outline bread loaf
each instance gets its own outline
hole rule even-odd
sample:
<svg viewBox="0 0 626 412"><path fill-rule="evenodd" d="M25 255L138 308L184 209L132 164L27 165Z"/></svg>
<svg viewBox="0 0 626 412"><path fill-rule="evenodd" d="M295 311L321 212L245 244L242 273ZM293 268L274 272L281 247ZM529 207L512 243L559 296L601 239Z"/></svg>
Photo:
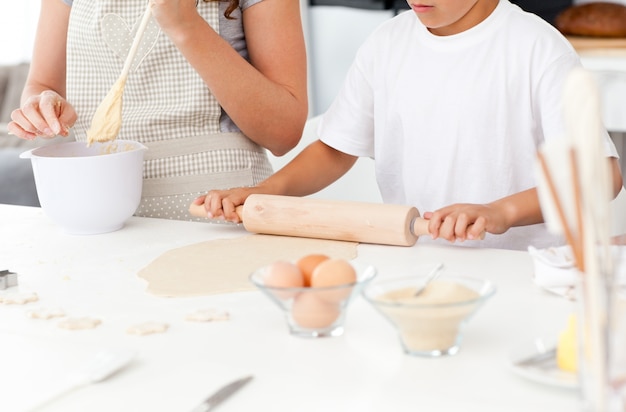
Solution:
<svg viewBox="0 0 626 412"><path fill-rule="evenodd" d="M562 11L555 19L555 25L563 34L568 35L588 36L597 37L626 37L626 6L620 4L607 2L592 2L588 3L572 6Z"/></svg>

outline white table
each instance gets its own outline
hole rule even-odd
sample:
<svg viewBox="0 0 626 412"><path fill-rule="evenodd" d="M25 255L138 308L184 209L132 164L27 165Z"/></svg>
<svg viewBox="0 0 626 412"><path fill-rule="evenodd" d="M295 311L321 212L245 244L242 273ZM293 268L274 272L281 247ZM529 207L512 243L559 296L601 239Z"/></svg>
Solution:
<svg viewBox="0 0 626 412"><path fill-rule="evenodd" d="M358 245L359 260L376 265L382 278L415 266L444 262L450 270L490 279L498 285L497 293L470 322L460 353L450 357L429 359L405 356L391 326L360 296L351 305L343 337L307 340L289 335L279 309L258 291L194 298L160 298L145 293L146 283L135 275L139 270L168 249L217 238L230 238L247 234L242 227L139 218L131 218L121 231L95 236L72 236L64 234L37 208L0 205L0 266L18 273L20 291L37 291L41 301L27 305L0 305L0 411L9 412L16 407L15 401L58 379L62 371L76 367L100 347L123 347L135 349L139 355L130 366L108 380L75 391L47 406L44 411L117 411L188 411L224 383L250 373L256 378L220 407L219 411L524 411L576 411L579 406L578 391L545 385L521 378L510 370L509 357L511 350L536 336L554 337L564 326L572 304L561 298L545 293L531 283L532 263L526 252L417 245L413 247ZM99 316L104 322L93 330L69 331L58 328L54 320L36 320L25 317L26 310L38 307L62 307L68 314ZM207 306L229 310L232 319L224 322L196 323L183 320L188 313ZM171 326L165 334L133 336L124 332L129 325L146 320L165 321Z"/></svg>

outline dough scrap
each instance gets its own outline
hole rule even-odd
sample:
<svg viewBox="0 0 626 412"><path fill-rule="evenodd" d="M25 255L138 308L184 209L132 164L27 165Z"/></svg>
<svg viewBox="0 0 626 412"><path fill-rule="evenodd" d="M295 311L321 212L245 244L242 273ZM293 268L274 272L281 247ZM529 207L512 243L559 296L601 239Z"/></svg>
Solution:
<svg viewBox="0 0 626 412"><path fill-rule="evenodd" d="M187 315L186 320L191 321L202 322L221 321L230 320L230 315L227 311L213 308L207 309L201 309Z"/></svg>
<svg viewBox="0 0 626 412"><path fill-rule="evenodd" d="M3 304L21 304L21 305L34 302L39 300L38 295L34 292L28 292L24 293L14 293L10 294L0 295L0 303Z"/></svg>
<svg viewBox="0 0 626 412"><path fill-rule="evenodd" d="M231 239L219 239L198 243L167 251L138 272L138 276L148 282L147 291L157 296L174 297L207 296L207 295L255 290L248 276L256 269L280 259L294 261L305 255L314 253L325 254L333 258L354 259L357 255L357 242L352 242L282 236L254 234Z"/></svg>
<svg viewBox="0 0 626 412"><path fill-rule="evenodd" d="M44 319L46 320L58 317L64 317L65 313L62 309L58 308L37 308L27 312L27 316L34 319Z"/></svg>
<svg viewBox="0 0 626 412"><path fill-rule="evenodd" d="M157 333L161 333L165 332L169 328L169 324L158 322L146 322L134 325L127 329L127 333L137 335L142 335L140 336L147 335Z"/></svg>
<svg viewBox="0 0 626 412"><path fill-rule="evenodd" d="M101 324L101 320L94 318L84 317L79 318L67 318L60 321L57 325L62 329L75 330L93 329L94 328Z"/></svg>

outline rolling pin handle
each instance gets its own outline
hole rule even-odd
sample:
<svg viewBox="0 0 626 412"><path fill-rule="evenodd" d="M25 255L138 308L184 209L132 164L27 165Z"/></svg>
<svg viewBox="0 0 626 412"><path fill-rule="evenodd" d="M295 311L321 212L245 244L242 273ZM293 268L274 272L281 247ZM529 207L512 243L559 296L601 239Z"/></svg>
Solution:
<svg viewBox="0 0 626 412"><path fill-rule="evenodd" d="M428 225L428 220L425 219L419 216L416 216L411 219L410 230L411 234L417 237L424 235L429 234Z"/></svg>

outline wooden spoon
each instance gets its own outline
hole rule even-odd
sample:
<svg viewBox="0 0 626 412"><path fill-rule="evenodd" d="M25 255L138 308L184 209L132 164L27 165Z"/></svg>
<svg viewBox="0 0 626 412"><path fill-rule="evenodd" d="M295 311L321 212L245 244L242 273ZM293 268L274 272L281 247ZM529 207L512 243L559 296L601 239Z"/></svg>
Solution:
<svg viewBox="0 0 626 412"><path fill-rule="evenodd" d="M151 16L151 5L149 3L137 30L130 49L125 61L121 74L101 103L93 116L91 125L87 133L87 146L89 146L94 142L102 142L111 141L115 139L119 133L122 121L122 96L126 81L133 61L144 33L146 29Z"/></svg>

